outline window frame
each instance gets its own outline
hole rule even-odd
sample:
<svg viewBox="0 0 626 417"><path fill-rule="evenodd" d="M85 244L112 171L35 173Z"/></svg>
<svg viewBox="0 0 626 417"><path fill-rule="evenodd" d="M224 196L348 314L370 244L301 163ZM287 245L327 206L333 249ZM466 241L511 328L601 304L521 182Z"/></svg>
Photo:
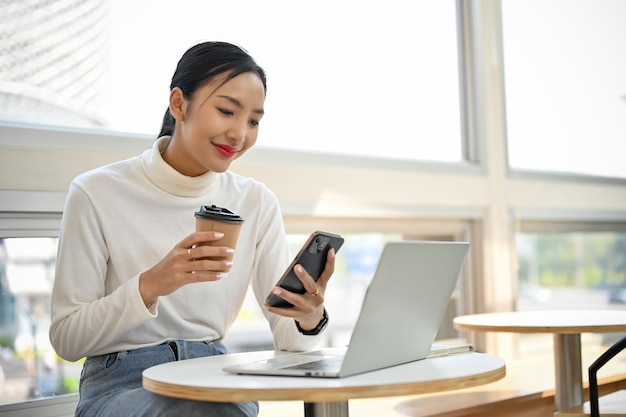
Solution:
<svg viewBox="0 0 626 417"><path fill-rule="evenodd" d="M382 227L389 223L395 227L403 221L448 230L462 223L471 237L475 251L470 264L472 276L466 308L468 313L503 310L512 307L515 298L513 238L515 231L546 227L602 229L609 228L626 229L626 180L566 174L531 173L510 169L507 163L503 76L500 1L468 2L456 0L460 30L460 47L462 51L462 91L464 138L468 161L463 163L434 163L395 161L269 149L259 145L234 166L236 170L266 183L279 197L288 230L309 231L313 225L333 225L340 221L356 230L367 226ZM56 237L67 187L75 174L119 159L135 156L148 147L153 138L102 131L98 132L0 122L0 235L4 237L33 236L40 233ZM0 406L0 415L23 415L50 416L58 407L77 401L77 394ZM505 356L512 343L501 336L488 340L477 339L476 348ZM301 192L294 190L294 183L308 184L313 171L317 176L315 186ZM52 178L32 178L52 166Z"/></svg>

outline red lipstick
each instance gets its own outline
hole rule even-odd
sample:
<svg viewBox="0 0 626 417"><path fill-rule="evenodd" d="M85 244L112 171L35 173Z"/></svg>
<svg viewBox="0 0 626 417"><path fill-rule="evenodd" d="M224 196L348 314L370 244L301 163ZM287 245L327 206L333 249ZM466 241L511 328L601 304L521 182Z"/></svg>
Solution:
<svg viewBox="0 0 626 417"><path fill-rule="evenodd" d="M230 146L229 145L217 144L213 144L221 155L227 158L230 158L234 156L238 151L238 149Z"/></svg>

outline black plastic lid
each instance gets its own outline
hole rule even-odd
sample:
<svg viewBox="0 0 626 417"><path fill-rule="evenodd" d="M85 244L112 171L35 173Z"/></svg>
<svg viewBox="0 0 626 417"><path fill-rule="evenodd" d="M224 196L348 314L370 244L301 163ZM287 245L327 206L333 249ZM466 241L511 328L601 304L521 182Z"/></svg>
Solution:
<svg viewBox="0 0 626 417"><path fill-rule="evenodd" d="M241 223L245 220L241 216L225 208L218 207L214 205L207 206L205 205L200 207L199 211L195 212L195 217L199 218L208 219L225 222L232 223Z"/></svg>

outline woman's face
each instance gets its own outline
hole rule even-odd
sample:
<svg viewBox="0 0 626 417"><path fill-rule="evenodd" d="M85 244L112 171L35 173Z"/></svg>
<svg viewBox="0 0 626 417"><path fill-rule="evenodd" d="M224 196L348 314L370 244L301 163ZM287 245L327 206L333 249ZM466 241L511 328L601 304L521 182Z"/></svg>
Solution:
<svg viewBox="0 0 626 417"><path fill-rule="evenodd" d="M265 91L260 77L256 73L248 72L239 75L223 84L223 78L219 78L200 88L194 93L192 100L186 100L180 89L173 89L170 95L170 111L177 120L174 135L163 155L164 160L181 173L188 176L199 176L209 171L222 172L228 169L231 163L256 143L259 126L264 110Z"/></svg>

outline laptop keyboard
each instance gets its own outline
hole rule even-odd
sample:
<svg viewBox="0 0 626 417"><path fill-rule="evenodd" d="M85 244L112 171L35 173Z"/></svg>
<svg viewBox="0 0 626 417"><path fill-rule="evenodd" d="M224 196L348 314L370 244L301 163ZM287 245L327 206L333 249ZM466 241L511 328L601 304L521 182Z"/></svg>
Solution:
<svg viewBox="0 0 626 417"><path fill-rule="evenodd" d="M283 369L290 369L313 370L319 370L338 369L343 361L343 356L335 356L322 359L304 363L288 366Z"/></svg>

